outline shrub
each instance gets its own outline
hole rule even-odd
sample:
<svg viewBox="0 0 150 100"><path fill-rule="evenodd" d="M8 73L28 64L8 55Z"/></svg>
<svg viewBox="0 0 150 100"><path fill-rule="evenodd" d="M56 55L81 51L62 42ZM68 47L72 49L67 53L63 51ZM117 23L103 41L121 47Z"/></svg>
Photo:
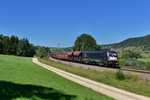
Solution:
<svg viewBox="0 0 150 100"><path fill-rule="evenodd" d="M131 60L127 59L119 59L120 66L127 66L136 68L149 69L150 69L150 62L146 62L140 61L136 59L129 59Z"/></svg>
<svg viewBox="0 0 150 100"><path fill-rule="evenodd" d="M125 62L126 59L121 59L123 58L119 59L119 62L120 66L125 66L126 63Z"/></svg>
<svg viewBox="0 0 150 100"><path fill-rule="evenodd" d="M119 70L114 74L116 75L116 79L120 80L124 80L125 78L125 76L123 72L121 71L123 70Z"/></svg>
<svg viewBox="0 0 150 100"><path fill-rule="evenodd" d="M150 69L150 62L146 62L145 65L146 69Z"/></svg>
<svg viewBox="0 0 150 100"><path fill-rule="evenodd" d="M107 69L103 69L103 74L107 76L111 74L111 71Z"/></svg>
<svg viewBox="0 0 150 100"><path fill-rule="evenodd" d="M126 66L130 66L131 65L127 63L123 64Z"/></svg>
<svg viewBox="0 0 150 100"><path fill-rule="evenodd" d="M122 56L122 58L137 58L135 59L140 58L142 57L141 52L140 50L135 50L135 48L130 48L128 49L123 51Z"/></svg>
<svg viewBox="0 0 150 100"><path fill-rule="evenodd" d="M150 65L145 67L148 69L150 69Z"/></svg>
<svg viewBox="0 0 150 100"><path fill-rule="evenodd" d="M140 79L140 77L139 73L131 73L131 78L135 81L139 79Z"/></svg>

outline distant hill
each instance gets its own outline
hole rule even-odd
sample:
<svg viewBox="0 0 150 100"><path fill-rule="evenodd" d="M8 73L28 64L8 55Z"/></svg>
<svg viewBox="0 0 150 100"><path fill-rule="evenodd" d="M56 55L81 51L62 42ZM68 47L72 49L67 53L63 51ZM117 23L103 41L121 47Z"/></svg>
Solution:
<svg viewBox="0 0 150 100"><path fill-rule="evenodd" d="M119 43L110 44L104 45L99 45L103 48L101 49L112 49L110 48L115 49L129 47L141 47L143 51L147 51L146 50L150 51L150 35L148 35L146 36L141 37L131 38L127 39ZM62 48L54 47L50 47L51 50L55 52L65 52L72 51L72 47Z"/></svg>
<svg viewBox="0 0 150 100"><path fill-rule="evenodd" d="M118 48L133 47L141 47L143 51L148 50L150 50L150 35L148 35L146 36L134 38L130 38L123 41L119 43L104 45L102 45L100 46L104 49L108 48L112 48L117 49Z"/></svg>
<svg viewBox="0 0 150 100"><path fill-rule="evenodd" d="M67 52L72 51L72 47L61 48L55 47L50 47L51 52L59 53L63 53Z"/></svg>

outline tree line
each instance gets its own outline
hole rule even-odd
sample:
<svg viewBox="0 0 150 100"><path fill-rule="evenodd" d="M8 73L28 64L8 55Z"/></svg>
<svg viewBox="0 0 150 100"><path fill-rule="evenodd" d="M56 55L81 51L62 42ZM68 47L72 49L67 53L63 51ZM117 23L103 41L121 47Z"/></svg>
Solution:
<svg viewBox="0 0 150 100"><path fill-rule="evenodd" d="M33 57L34 55L41 58L44 57L49 56L51 52L49 47L39 46L35 46L29 42L30 41L26 38L20 39L16 36L13 35L9 37L10 36L3 36L1 33L0 36L0 54L15 55L20 56ZM93 37L89 35L84 33L85 34L83 34L76 39L74 47L72 48L74 52L75 51L84 51L93 50L91 51L97 50L101 50L101 48L98 44L97 46L96 40Z"/></svg>
<svg viewBox="0 0 150 100"><path fill-rule="evenodd" d="M21 56L32 57L35 53L35 49L33 44L31 44L27 38L19 39L18 37L13 35L9 37L10 36L3 36L1 33L0 36L0 54L14 55Z"/></svg>
<svg viewBox="0 0 150 100"><path fill-rule="evenodd" d="M13 35L9 37L10 36L5 36L1 34L0 35L0 54L14 55L19 56L29 57L33 57L35 55L36 57L40 57L40 58L44 57L49 56L51 52L50 49L50 48L42 46L35 46L29 42L30 41L26 38L20 39L16 36Z"/></svg>
<svg viewBox="0 0 150 100"><path fill-rule="evenodd" d="M39 46L35 46L35 53L36 51L35 56L38 57L42 58L45 57L49 57L51 52L49 47Z"/></svg>

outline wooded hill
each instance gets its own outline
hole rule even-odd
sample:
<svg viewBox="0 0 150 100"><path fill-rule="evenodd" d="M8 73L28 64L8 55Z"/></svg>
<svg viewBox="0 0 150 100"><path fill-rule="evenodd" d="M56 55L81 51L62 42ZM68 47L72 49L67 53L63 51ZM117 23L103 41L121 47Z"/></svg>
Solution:
<svg viewBox="0 0 150 100"><path fill-rule="evenodd" d="M117 49L118 48L133 47L141 47L143 51L149 50L148 51L150 50L150 35L148 35L146 36L134 38L130 38L123 41L119 43L105 45L101 45L101 47L104 49L108 48L112 48Z"/></svg>

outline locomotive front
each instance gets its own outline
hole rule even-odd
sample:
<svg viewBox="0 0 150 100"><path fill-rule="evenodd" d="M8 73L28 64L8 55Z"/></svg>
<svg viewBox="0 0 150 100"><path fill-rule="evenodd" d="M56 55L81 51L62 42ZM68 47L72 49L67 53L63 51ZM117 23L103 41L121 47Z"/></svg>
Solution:
<svg viewBox="0 0 150 100"><path fill-rule="evenodd" d="M118 56L116 52L114 51L108 51L107 53L108 61L108 65L113 66L119 66Z"/></svg>

